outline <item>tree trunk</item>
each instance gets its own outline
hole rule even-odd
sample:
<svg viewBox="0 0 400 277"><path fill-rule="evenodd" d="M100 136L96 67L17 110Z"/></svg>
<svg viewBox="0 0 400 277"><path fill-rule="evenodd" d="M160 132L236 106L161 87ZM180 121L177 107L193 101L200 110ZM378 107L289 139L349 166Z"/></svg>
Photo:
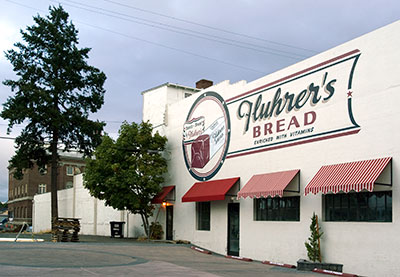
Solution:
<svg viewBox="0 0 400 277"><path fill-rule="evenodd" d="M55 223L58 217L58 199L57 195L58 191L57 186L58 164L57 141L58 143L58 133L56 130L53 134L53 138L51 144L51 224L53 232L55 229Z"/></svg>

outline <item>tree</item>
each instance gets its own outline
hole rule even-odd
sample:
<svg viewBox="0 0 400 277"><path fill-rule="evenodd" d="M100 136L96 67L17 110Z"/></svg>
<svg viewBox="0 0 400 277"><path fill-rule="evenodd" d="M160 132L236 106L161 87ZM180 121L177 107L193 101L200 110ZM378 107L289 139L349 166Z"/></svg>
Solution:
<svg viewBox="0 0 400 277"><path fill-rule="evenodd" d="M311 261L315 262L317 261L322 262L321 254L320 249L320 239L323 234L323 232L321 232L321 228L318 225L318 218L317 216L314 212L313 215L311 219L310 230L311 234L309 238L308 239L309 242L305 242L305 244L307 251L308 256Z"/></svg>
<svg viewBox="0 0 400 277"><path fill-rule="evenodd" d="M8 134L15 124L27 124L15 141L16 152L10 161L10 169L15 169L15 178L22 178L22 169L31 168L35 162L41 169L51 162L51 206L52 224L58 216L57 195L57 173L59 157L57 145L61 144L63 152L73 149L89 156L93 150L101 141L101 132L105 123L89 120L89 113L94 113L103 105L105 91L103 87L106 77L104 73L87 63L89 48L78 48L78 32L74 25L68 19L68 14L61 6L49 7L49 14L46 18L39 15L33 17L35 24L27 27L26 31L21 30L23 42L14 43L15 49L10 50L5 53L19 79L17 80L5 80L3 84L10 87L15 95L7 99L0 114L3 119L9 120Z"/></svg>
<svg viewBox="0 0 400 277"><path fill-rule="evenodd" d="M8 204L6 203L4 203L0 202L0 211L5 210L8 208Z"/></svg>
<svg viewBox="0 0 400 277"><path fill-rule="evenodd" d="M105 200L105 204L119 210L127 210L135 214L140 214L147 237L150 237L150 231L149 218L152 214L154 208L150 201L161 191L161 185L164 181L164 175L167 171L167 164L166 160L163 156L167 139L157 133L152 134L152 127L150 123L142 122L141 124L131 123L133 124L123 123L119 131L119 137L115 141L107 135L103 136L102 142L96 149L94 153L94 159L87 159L86 169L84 175L84 186L89 190L91 195L101 200Z"/></svg>

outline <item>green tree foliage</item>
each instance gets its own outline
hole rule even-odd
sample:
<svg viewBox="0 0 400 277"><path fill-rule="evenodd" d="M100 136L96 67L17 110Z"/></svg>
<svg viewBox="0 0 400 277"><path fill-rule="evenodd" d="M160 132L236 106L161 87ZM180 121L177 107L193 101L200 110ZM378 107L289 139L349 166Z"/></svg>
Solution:
<svg viewBox="0 0 400 277"><path fill-rule="evenodd" d="M6 203L4 203L0 202L0 212L2 210L6 210L8 208L8 204Z"/></svg>
<svg viewBox="0 0 400 277"><path fill-rule="evenodd" d="M3 119L9 120L8 134L16 123L26 125L15 140L16 150L15 154L10 161L10 168L14 169L15 177L22 178L22 169L31 168L35 162L42 168L51 161L52 220L58 217L57 194L57 173L59 156L57 146L61 144L64 151L74 149L88 156L101 141L101 132L104 126L103 122L89 120L89 114L98 111L103 104L105 91L103 87L106 77L104 73L87 63L89 48L78 48L78 32L74 25L68 19L68 13L60 6L50 8L48 17L34 16L34 25L26 27L26 31L21 30L23 42L14 43L15 48L6 52L6 58L10 61L17 76L18 80L5 80L3 84L10 87L15 95L7 99L0 114Z"/></svg>
<svg viewBox="0 0 400 277"><path fill-rule="evenodd" d="M311 234L309 238L308 237L308 242L304 242L307 250L308 257L311 261L315 262L317 261L322 262L320 248L320 243L319 241L323 233L318 225L318 218L317 216L314 212L313 215L311 219L310 230Z"/></svg>
<svg viewBox="0 0 400 277"><path fill-rule="evenodd" d="M118 139L114 140L107 135L103 136L102 143L95 149L95 159L87 159L87 164L84 175L84 186L89 190L91 195L99 199L104 200L107 205L119 210L128 210L133 213L141 215L145 232L148 237L150 228L149 223L149 218L153 212L153 206L151 202L155 195L161 191L161 186L164 181L164 175L167 171L167 163L162 153L164 151L167 139L157 133L153 134L151 124L144 122L140 124L133 123L131 124L125 123L120 127Z"/></svg>

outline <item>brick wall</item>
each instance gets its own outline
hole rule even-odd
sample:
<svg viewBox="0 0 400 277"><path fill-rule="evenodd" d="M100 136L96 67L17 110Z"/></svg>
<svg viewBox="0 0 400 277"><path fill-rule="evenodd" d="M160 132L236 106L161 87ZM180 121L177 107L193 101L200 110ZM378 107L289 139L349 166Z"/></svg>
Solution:
<svg viewBox="0 0 400 277"><path fill-rule="evenodd" d="M8 209L11 216L20 221L30 221L32 218L32 201L35 194L49 192L51 191L51 168L49 164L47 168L48 169L40 171L36 163L33 168L24 170L22 179L18 180L13 177L12 171L9 171L9 192ZM66 189L68 185L72 185L73 181L73 176L84 171L84 161L81 159L62 157L59 163L58 172L58 190ZM45 185L45 190L39 190L39 185ZM70 167L70 173L66 170Z"/></svg>

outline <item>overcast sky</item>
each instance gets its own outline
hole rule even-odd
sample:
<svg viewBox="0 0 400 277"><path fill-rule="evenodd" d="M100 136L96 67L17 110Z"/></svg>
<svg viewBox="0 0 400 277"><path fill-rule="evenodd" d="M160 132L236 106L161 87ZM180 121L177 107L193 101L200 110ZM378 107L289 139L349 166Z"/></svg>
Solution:
<svg viewBox="0 0 400 277"><path fill-rule="evenodd" d="M80 47L91 47L89 63L104 71L107 76L105 103L100 112L91 117L107 122L106 132L112 135L116 134L122 121L139 122L142 116L142 97L140 92L167 82L193 87L196 81L205 78L218 83L225 80L233 82L242 80L251 81L300 61L395 21L400 18L400 0L347 0L325 1L219 0L186 1L182 0L148 0L144 1L130 0L66 0L62 1L36 0L0 0L0 52L13 48L13 43L21 40L19 30L33 24L32 16L39 14L43 16L48 14L48 6L62 4L79 31ZM13 140L1 138L0 143L0 201L8 200L8 162L14 151ZM2 52L0 56L0 79L15 79L12 68ZM23 126L17 126L9 136L6 132L8 122L0 118L0 137L15 137ZM0 105L12 94L9 87L0 84Z"/></svg>

